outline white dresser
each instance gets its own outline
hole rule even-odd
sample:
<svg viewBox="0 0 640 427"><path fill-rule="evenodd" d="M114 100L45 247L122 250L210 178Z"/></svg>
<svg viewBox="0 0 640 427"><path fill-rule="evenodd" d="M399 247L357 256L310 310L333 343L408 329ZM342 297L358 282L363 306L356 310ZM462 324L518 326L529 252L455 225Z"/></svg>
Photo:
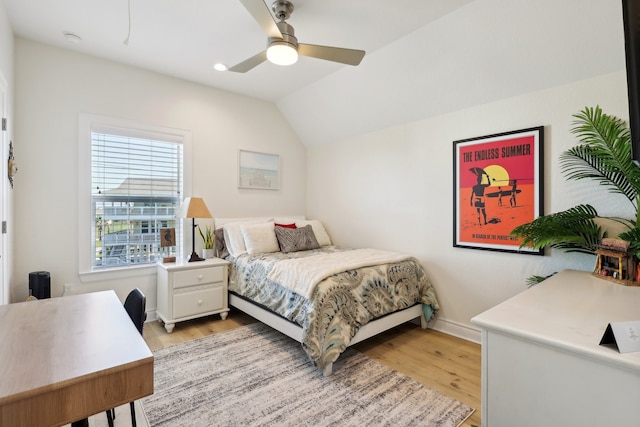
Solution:
<svg viewBox="0 0 640 427"><path fill-rule="evenodd" d="M640 352L620 354L616 348L598 345L609 322L640 321L640 287L628 287L597 278L586 272L566 270L473 318L472 322L482 328L482 427L516 427L627 426L640 426Z"/></svg>
<svg viewBox="0 0 640 427"><path fill-rule="evenodd" d="M226 319L228 311L228 268L229 262L218 258L195 262L179 261L175 263L168 263L158 264L157 279L157 315L165 323L165 328L168 333L172 332L176 322L182 321L219 313L222 319Z"/></svg>

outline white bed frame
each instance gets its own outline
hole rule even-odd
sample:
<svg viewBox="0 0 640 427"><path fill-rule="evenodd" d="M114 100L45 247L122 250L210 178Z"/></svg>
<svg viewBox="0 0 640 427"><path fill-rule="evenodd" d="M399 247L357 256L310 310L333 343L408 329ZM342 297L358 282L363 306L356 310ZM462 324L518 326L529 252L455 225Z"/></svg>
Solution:
<svg viewBox="0 0 640 427"><path fill-rule="evenodd" d="M289 321L277 314L238 296L230 292L229 299L230 305L299 342L302 342L302 328L294 323ZM422 305L420 303L406 309L392 313L372 321L361 327L349 344L350 346L390 329L403 323L413 320L419 317L422 329L427 329L427 323L422 310ZM214 227L218 228L226 223L238 221L261 219L267 220L270 218L216 218ZM291 217L276 218L276 222L284 223L297 219L304 220L305 216L289 216ZM327 364L322 373L326 376L331 375L333 364Z"/></svg>
<svg viewBox="0 0 640 427"><path fill-rule="evenodd" d="M275 313L250 302L230 292L229 297L229 304L251 316L263 323L290 337L298 342L302 342L302 328L294 323L289 321ZM422 310L422 304L417 304L406 309L393 313L372 321L361 327L349 344L350 346L390 329L403 323L410 321L419 317L422 329L427 329L427 323ZM329 363L323 370L323 376L331 375L333 366Z"/></svg>

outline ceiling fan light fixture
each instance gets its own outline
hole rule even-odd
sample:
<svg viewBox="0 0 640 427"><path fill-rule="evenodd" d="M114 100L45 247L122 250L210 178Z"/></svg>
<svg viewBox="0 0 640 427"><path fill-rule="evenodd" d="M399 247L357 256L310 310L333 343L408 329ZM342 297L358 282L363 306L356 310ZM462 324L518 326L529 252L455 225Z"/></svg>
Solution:
<svg viewBox="0 0 640 427"><path fill-rule="evenodd" d="M275 64L284 66L291 65L297 62L298 58L298 54L296 49L290 44L285 41L275 41L271 42L267 50L267 59L271 62Z"/></svg>

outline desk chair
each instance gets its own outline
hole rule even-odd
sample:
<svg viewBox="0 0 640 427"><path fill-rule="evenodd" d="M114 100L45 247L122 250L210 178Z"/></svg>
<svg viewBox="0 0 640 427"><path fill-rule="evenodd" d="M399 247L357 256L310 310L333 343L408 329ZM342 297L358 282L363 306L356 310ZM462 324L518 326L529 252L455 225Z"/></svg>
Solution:
<svg viewBox="0 0 640 427"><path fill-rule="evenodd" d="M146 296L137 288L129 293L124 303L124 307L129 316L141 335L143 334L143 329L146 318ZM115 409L111 409L106 411L108 423L109 427L114 427ZM132 427L136 427L135 407L134 402L130 402L131 417L132 423Z"/></svg>

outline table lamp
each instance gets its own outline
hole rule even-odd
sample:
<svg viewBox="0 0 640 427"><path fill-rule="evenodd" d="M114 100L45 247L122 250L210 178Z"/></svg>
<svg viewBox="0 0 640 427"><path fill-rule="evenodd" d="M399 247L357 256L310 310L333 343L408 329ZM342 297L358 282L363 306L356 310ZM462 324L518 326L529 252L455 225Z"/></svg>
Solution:
<svg viewBox="0 0 640 427"><path fill-rule="evenodd" d="M195 222L195 218L213 218L204 201L203 198L195 197L187 197L184 201L181 210L181 218L192 218L192 252L188 261L191 262L204 260L203 258L199 257L195 251L195 230L196 226Z"/></svg>

